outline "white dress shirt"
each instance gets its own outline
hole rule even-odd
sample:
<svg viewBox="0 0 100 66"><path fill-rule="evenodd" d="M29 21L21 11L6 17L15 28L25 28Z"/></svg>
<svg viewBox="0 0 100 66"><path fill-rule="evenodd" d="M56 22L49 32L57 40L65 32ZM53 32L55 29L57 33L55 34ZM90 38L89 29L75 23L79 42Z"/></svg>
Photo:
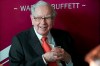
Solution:
<svg viewBox="0 0 100 66"><path fill-rule="evenodd" d="M50 31L47 36L48 40L47 39L48 44L52 47L51 48L55 47L55 42L51 34L50 35ZM40 41L41 45L42 43L41 44L42 35L38 34L35 29L34 27L35 32L37 36ZM66 66L73 66L73 64L71 60L70 61L69 63L66 63ZM58 66L62 66L63 65L59 62L57 62ZM45 64L47 64L43 56L42 54L42 56L43 60Z"/></svg>

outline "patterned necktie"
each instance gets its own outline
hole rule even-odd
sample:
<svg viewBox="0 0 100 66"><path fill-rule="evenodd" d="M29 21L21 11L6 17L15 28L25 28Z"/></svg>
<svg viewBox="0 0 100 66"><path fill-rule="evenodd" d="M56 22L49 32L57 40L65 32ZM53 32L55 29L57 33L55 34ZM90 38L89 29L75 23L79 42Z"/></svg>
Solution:
<svg viewBox="0 0 100 66"><path fill-rule="evenodd" d="M45 53L51 51L51 47L50 46L47 42L46 39L47 41L47 37L42 37L42 46L43 48ZM58 66L56 62L50 62L49 61L48 66Z"/></svg>

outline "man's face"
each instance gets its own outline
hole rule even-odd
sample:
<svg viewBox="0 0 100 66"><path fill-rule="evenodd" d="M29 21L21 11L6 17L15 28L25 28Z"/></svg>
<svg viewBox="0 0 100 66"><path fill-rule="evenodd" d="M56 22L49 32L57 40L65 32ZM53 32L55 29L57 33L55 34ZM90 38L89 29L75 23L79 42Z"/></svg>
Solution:
<svg viewBox="0 0 100 66"><path fill-rule="evenodd" d="M31 15L32 25L34 25L35 30L36 28L37 33L38 33L45 36L46 35L47 35L49 31L52 27L54 22L52 15L52 11L51 7L44 5L45 6L40 6L36 8L34 14L35 12L35 15Z"/></svg>

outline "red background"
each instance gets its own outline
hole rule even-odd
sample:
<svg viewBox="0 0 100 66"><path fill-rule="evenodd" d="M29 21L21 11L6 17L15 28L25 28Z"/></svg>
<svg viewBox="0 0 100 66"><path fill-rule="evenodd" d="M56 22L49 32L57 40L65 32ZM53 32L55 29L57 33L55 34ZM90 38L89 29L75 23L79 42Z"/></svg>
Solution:
<svg viewBox="0 0 100 66"><path fill-rule="evenodd" d="M64 30L70 32L71 35L75 41L75 42L74 46L77 51L82 58L84 58L85 54L93 48L98 45L100 40L99 39L100 35L99 34L100 31L99 26L100 22L99 24L99 19L100 15L99 17L100 7L99 8L100 4L100 1L98 0L44 0L52 4L53 2L53 4L66 3L75 3L77 2L81 4L85 4L87 6L83 7L80 4L78 9L60 9L56 10L57 12L57 16L55 20L55 24L54 28L56 28ZM5 48L10 45L12 37L18 33L31 27L30 12L28 11L20 11L20 6L27 5L31 5L39 0L1 0L0 3L0 51L4 49ZM14 9L15 7L19 9L15 10ZM4 65L7 66L9 65Z"/></svg>

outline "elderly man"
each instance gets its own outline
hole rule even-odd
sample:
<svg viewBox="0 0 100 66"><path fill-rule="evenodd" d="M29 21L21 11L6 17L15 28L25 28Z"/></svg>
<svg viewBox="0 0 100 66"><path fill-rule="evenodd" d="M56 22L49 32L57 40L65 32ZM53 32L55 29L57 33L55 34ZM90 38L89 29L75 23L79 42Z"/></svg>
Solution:
<svg viewBox="0 0 100 66"><path fill-rule="evenodd" d="M72 42L71 39L70 35L67 33L61 30L54 29L50 29L53 27L54 23L54 21L56 14L55 10L51 7L51 5L46 2L42 1L40 1L38 2L31 7L31 15L30 15L33 27L28 30L22 32L14 37L12 41L12 45L9 53L10 65L11 66L73 66L73 64L71 60L71 57L69 53L71 53L71 46L70 46Z"/></svg>

